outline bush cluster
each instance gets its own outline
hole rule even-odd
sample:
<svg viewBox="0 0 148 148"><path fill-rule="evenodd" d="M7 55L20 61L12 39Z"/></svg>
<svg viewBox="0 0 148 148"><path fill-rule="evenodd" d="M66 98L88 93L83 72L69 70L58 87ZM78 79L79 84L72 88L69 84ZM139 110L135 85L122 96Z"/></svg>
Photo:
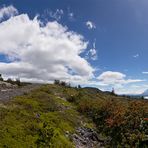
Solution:
<svg viewBox="0 0 148 148"><path fill-rule="evenodd" d="M66 87L71 87L70 83L64 82L66 81L54 80L54 84Z"/></svg>
<svg viewBox="0 0 148 148"><path fill-rule="evenodd" d="M148 102L146 101L139 100L139 101L135 100L131 101L123 101L115 99L100 100L96 100L86 99L85 100L81 100L79 104L79 111L85 114L91 118L93 119L93 120L96 124L99 132L101 132L107 136L111 137L110 143L113 147L117 146L122 147L146 147L148 143Z"/></svg>

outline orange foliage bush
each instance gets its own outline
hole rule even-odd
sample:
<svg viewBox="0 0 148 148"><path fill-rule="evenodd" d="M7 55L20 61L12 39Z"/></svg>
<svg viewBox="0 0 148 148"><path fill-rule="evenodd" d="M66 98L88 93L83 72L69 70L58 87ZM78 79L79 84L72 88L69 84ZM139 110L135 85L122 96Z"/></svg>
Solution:
<svg viewBox="0 0 148 148"><path fill-rule="evenodd" d="M147 137L148 131L148 126L144 124L142 124L142 120L146 121L147 123L148 119L147 117L148 115L148 102L143 100L128 100L110 99L106 99L102 100L98 99L99 100L84 99L86 100L81 100L79 104L79 111L80 111L88 115L93 119L97 126L99 131L104 133L112 139L110 144L113 146L117 146L118 145L122 146L127 145L130 147L136 147L140 146L143 141L143 137Z"/></svg>

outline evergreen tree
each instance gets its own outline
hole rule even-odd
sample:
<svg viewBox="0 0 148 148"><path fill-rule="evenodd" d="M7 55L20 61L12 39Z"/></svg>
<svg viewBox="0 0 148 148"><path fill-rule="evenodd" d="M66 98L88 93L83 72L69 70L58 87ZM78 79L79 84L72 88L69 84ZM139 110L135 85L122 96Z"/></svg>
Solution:
<svg viewBox="0 0 148 148"><path fill-rule="evenodd" d="M2 74L0 74L0 81L3 81Z"/></svg>

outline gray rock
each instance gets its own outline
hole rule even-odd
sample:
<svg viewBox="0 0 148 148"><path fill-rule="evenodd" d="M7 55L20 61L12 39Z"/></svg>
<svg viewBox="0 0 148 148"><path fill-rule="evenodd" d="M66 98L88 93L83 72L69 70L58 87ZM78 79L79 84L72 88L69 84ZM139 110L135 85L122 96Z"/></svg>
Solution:
<svg viewBox="0 0 148 148"><path fill-rule="evenodd" d="M96 132L92 129L84 127L80 127L76 129L77 133L73 134L72 138L76 146L76 148L84 148L82 147L87 148L95 148L93 147L98 148L96 147L101 148L99 147L103 148L105 146L103 146L105 141L101 140L99 140L99 136L98 136L97 132Z"/></svg>
<svg viewBox="0 0 148 148"><path fill-rule="evenodd" d="M9 87L4 88L4 87L0 89L0 101L8 101L8 100L13 98L13 97L22 95L26 94L35 89L39 88L41 85L39 84L32 84L19 88L15 87L9 88L11 87L7 88Z"/></svg>

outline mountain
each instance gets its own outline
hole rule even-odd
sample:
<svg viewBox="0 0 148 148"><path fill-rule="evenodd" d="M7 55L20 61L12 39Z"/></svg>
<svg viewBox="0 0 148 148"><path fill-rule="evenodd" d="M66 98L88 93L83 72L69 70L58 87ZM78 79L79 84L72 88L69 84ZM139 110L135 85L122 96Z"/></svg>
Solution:
<svg viewBox="0 0 148 148"><path fill-rule="evenodd" d="M148 89L144 91L141 95L144 96L148 96Z"/></svg>
<svg viewBox="0 0 148 148"><path fill-rule="evenodd" d="M125 96L129 96L133 98L138 98L143 96L144 97L148 97L148 89L146 89L143 93L139 94L134 95L136 94L131 94L125 95ZM124 95L125 94L121 95L122 96L124 96Z"/></svg>

